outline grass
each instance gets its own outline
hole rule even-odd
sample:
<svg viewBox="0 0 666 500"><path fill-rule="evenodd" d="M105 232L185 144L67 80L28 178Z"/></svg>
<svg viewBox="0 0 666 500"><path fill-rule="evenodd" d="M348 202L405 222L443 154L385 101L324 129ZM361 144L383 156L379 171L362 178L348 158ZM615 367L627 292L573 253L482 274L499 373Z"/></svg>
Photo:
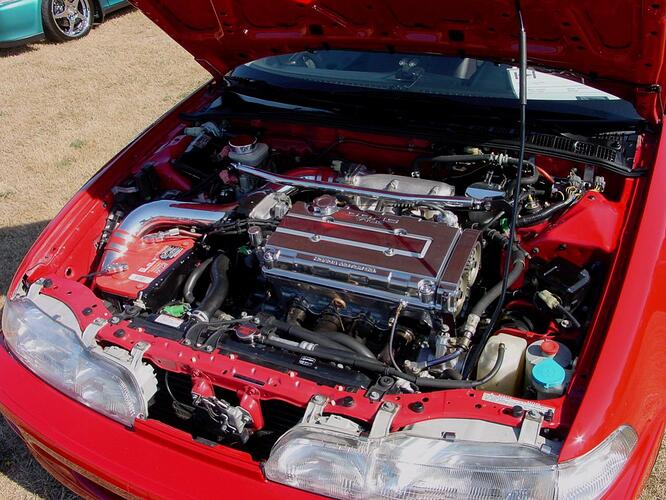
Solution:
<svg viewBox="0 0 666 500"><path fill-rule="evenodd" d="M112 16L85 39L61 45L41 43L18 49L0 51L0 174L0 305L11 276L21 257L45 225L85 181L119 150L154 120L206 80L209 76L187 53L138 12L126 11ZM0 422L0 497L65 499L76 498L48 475L29 455L22 443L6 425ZM666 456L658 461L644 494L643 499L666 499Z"/></svg>

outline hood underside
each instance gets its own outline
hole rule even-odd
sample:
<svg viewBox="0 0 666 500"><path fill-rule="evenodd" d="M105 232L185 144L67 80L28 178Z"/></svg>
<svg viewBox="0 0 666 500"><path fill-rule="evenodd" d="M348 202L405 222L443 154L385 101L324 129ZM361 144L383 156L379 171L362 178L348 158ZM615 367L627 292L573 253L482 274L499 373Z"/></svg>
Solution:
<svg viewBox="0 0 666 500"><path fill-rule="evenodd" d="M194 56L214 76L223 75L229 68L265 56L313 49L342 49L459 55L508 62L515 61L518 53L517 23L514 0L486 0L410 2L403 0L214 0L134 0L135 5ZM528 56L530 64L574 74L585 83L607 91L633 102L641 115L653 121L659 121L663 110L660 94L663 79L664 33L664 6L657 0L592 0L583 2L568 0L523 0L522 7L528 38Z"/></svg>

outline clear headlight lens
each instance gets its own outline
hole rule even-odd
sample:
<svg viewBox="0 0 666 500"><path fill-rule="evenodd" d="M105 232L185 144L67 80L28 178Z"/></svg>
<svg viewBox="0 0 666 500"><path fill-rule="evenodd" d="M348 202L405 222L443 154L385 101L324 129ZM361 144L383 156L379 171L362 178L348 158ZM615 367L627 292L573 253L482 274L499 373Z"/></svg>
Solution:
<svg viewBox="0 0 666 500"><path fill-rule="evenodd" d="M23 298L17 300L7 301L3 312L2 327L6 342L12 351L31 371L57 389L95 410L126 425L131 425L137 417L146 415L145 404L138 385L132 373L124 367L92 351L84 346L75 332L50 317L29 299Z"/></svg>
<svg viewBox="0 0 666 500"><path fill-rule="evenodd" d="M557 464L555 458L531 447L515 444L447 441L415 436L399 432L380 439L369 439L334 431L305 426L298 426L287 432L276 444L264 468L267 479L301 489L336 498L450 499L471 498L476 499L499 498L523 499L532 498L597 498L610 486L621 470L636 442L636 433L628 426L621 427L590 453L569 462Z"/></svg>

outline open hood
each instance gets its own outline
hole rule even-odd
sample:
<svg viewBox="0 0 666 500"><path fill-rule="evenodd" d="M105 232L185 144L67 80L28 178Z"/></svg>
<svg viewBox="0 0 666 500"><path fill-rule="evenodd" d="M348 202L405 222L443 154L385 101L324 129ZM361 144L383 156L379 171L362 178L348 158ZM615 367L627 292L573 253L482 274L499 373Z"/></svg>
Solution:
<svg viewBox="0 0 666 500"><path fill-rule="evenodd" d="M188 0L134 0L135 5L194 56L213 76L220 76L236 65L265 56L309 49L348 49L460 55L508 62L516 60L518 52L517 25L514 0L465 0L443 0L420 2L401 0ZM665 4L654 0L523 0L522 7L528 38L528 57L531 65L547 67L577 76L579 80L633 102L640 114L653 122L660 121L663 110L661 91L664 82Z"/></svg>

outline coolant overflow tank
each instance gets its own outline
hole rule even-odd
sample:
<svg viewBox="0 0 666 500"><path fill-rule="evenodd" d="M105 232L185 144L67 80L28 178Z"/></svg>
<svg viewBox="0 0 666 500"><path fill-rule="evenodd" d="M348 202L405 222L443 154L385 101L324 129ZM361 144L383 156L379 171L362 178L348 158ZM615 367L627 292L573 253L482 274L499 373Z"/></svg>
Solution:
<svg viewBox="0 0 666 500"><path fill-rule="evenodd" d="M488 341L479 359L477 377L482 378L491 371L496 362L500 343L506 347L502 364L497 374L489 381L479 387L481 389L516 396L521 395L522 384L525 362L525 354L527 346L527 341L520 337L504 333L500 333L491 337Z"/></svg>

